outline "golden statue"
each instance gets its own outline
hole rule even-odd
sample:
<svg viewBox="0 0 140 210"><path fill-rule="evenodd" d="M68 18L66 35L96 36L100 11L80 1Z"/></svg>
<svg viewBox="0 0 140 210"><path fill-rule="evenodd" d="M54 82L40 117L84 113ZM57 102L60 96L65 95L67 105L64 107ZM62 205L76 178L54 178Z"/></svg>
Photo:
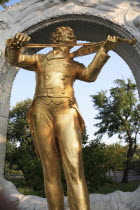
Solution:
<svg viewBox="0 0 140 210"><path fill-rule="evenodd" d="M11 65L23 68L31 71L35 71L36 75L36 89L34 98L31 106L27 114L27 118L34 141L37 152L41 160L43 170L45 190L48 202L49 210L64 210L64 198L60 170L60 161L62 160L63 169L66 177L67 187L68 202L71 210L88 210L90 209L88 192L85 180L82 157L82 148L81 139L84 128L84 122L78 110L78 107L74 95L73 84L76 79L88 82L93 82L95 81L103 66L109 58L108 51L114 49L119 39L118 37L113 36L108 36L106 41L98 44L92 43L86 44L74 53L70 53L70 49L77 44L74 32L70 27L58 27L51 37L53 50L46 54L37 54L29 55L21 53L21 47L39 47L42 45L26 44L31 39L27 35L19 33L13 38L7 40L6 49L6 59ZM98 50L98 51L95 57L87 68L82 64L75 61L72 58L80 55L93 53Z"/></svg>

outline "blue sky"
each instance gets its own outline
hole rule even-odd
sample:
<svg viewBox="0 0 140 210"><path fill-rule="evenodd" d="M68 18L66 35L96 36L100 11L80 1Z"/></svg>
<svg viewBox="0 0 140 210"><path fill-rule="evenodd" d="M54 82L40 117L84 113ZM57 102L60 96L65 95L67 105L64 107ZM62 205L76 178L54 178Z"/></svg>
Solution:
<svg viewBox="0 0 140 210"><path fill-rule="evenodd" d="M10 0L10 2L6 3L5 2L6 6L10 6L15 4L16 3L20 2L22 0ZM2 8L4 7L0 6L0 11L4 9Z"/></svg>
<svg viewBox="0 0 140 210"><path fill-rule="evenodd" d="M96 128L92 126L97 122L93 119L97 113L97 112L93 107L93 102L92 104L90 95L97 94L99 91L104 90L108 90L114 85L113 81L116 79L121 78L127 79L125 78L133 78L131 71L125 62L115 53L111 51L109 54L111 56L107 63L106 63L97 79L94 83L88 83L80 81L76 81L74 86L75 92L75 96L76 96L80 111L85 121L85 123L87 127L87 132L89 135L89 139L94 139L93 133L94 134L96 130ZM35 86L35 76L34 72L32 72L21 69L17 75L14 81L14 82L11 95L11 106L15 106L16 103L27 98L33 98ZM86 67L92 60L94 55L89 55L91 56L86 56L75 59L80 62L85 64ZM117 142L119 141L116 136L111 138L104 136L103 140L102 141L108 144ZM6 3L7 6L18 2L21 0L13 0L8 3ZM46 53L51 49L47 49L39 53ZM0 7L1 11L2 7Z"/></svg>

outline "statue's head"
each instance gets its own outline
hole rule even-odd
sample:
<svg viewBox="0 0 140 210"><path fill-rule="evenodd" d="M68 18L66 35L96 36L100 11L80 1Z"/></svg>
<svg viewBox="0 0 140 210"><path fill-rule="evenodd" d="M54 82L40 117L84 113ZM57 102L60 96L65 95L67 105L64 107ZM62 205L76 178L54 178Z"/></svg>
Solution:
<svg viewBox="0 0 140 210"><path fill-rule="evenodd" d="M55 31L55 32L52 33L51 38L51 42L55 44L60 43L69 42L76 43L76 39L73 29L69 28L71 27L66 27L62 26L61 27L57 27Z"/></svg>

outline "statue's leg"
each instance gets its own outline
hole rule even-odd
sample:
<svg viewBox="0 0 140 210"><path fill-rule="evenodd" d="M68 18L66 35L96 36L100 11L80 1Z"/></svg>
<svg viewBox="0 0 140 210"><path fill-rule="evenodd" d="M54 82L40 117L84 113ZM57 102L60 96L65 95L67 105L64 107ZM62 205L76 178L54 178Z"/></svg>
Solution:
<svg viewBox="0 0 140 210"><path fill-rule="evenodd" d="M69 205L71 210L88 210L90 209L89 204L89 196L86 183L85 181L83 165L82 156L81 132L78 115L76 110L72 108L67 108L69 109L65 109L58 114L56 119L57 135L61 153L63 166L67 184Z"/></svg>
<svg viewBox="0 0 140 210"><path fill-rule="evenodd" d="M49 113L48 109L46 109L50 106L45 104L40 101L42 100L36 100L33 106L32 111L32 125L34 136L35 143L41 160L43 171L44 177L44 181L46 196L48 201L48 205L50 210L64 210L64 197L61 179L60 166L60 159L59 146L55 136L54 123L52 117Z"/></svg>

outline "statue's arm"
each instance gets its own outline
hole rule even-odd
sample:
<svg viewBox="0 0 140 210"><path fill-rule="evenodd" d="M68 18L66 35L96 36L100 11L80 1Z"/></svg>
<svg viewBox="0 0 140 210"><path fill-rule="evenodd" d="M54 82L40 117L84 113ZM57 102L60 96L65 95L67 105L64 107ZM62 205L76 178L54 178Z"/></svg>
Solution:
<svg viewBox="0 0 140 210"><path fill-rule="evenodd" d="M77 79L89 82L94 82L99 74L102 68L105 64L109 58L110 57L107 53L109 50L114 49L115 46L117 42L118 41L114 38L116 37L111 37L109 36L107 40L104 45L104 47L103 45L95 56L93 60L88 66L87 68L82 65L83 64L78 65L77 69L76 70L76 79Z"/></svg>
<svg viewBox="0 0 140 210"><path fill-rule="evenodd" d="M87 68L82 65L79 65L77 69L77 79L89 82L94 82L99 74L102 68L109 58L111 56L109 56L102 50L100 50L95 56L93 60L88 66Z"/></svg>
<svg viewBox="0 0 140 210"><path fill-rule="evenodd" d="M6 61L12 65L18 67L33 71L34 70L37 63L37 55L31 55L23 54L21 53L21 49L24 45L24 44L28 42L29 39L30 38L22 34L20 34L17 36L16 40L15 38L11 39L8 39L6 43L5 56Z"/></svg>

